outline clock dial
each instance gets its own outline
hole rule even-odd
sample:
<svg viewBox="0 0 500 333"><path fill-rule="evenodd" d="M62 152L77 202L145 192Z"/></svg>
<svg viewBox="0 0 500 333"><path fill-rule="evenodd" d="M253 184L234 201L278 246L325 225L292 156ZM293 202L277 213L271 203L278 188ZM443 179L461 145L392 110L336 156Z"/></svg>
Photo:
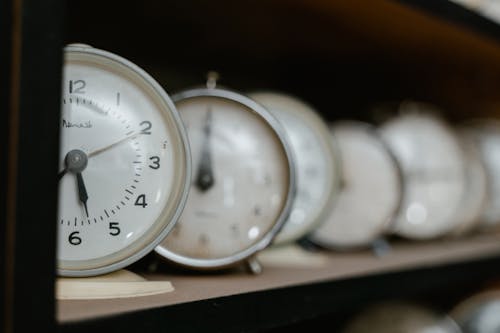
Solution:
<svg viewBox="0 0 500 333"><path fill-rule="evenodd" d="M394 225L394 232L405 237L417 239L427 239L442 236L451 232L458 225L459 221L456 217L456 213L462 203L467 189L466 158L456 134L437 114L430 106L419 103L406 103L401 106L401 114L385 123L381 128L381 133L384 139L391 149L402 168L405 188L402 205Z"/></svg>
<svg viewBox="0 0 500 333"><path fill-rule="evenodd" d="M330 208L329 213L324 223L314 230L310 237L312 241L324 247L331 248L348 248L368 245L381 236L385 234L398 209L402 193L402 180L398 164L375 131L369 124L355 121L338 121L331 124L331 137L338 143L342 168L341 191L335 204Z"/></svg>
<svg viewBox="0 0 500 333"><path fill-rule="evenodd" d="M190 162L186 136L175 107L158 85L140 69L121 58L89 47L71 47L66 49L66 58L62 101L59 188L59 208L58 265L62 275L86 275L99 274L127 264L149 251L173 226L186 199Z"/></svg>
<svg viewBox="0 0 500 333"><path fill-rule="evenodd" d="M339 153L336 145L331 137L328 127L324 121L311 106L296 98L282 93L270 92L258 92L248 95L263 105L276 116L284 128L294 157L294 162L296 166L297 188L290 215L283 228L276 237L274 244L282 244L292 242L306 235L323 221L325 214L334 203L335 196L338 192L340 177L340 167L338 157Z"/></svg>
<svg viewBox="0 0 500 333"><path fill-rule="evenodd" d="M242 95L222 89L201 89L175 95L174 99L188 131L193 157L193 180L188 201L181 218L175 229L156 250L160 254L178 263L197 268L217 268L234 264L268 245L284 221L288 213L293 185L293 171L286 146L272 123L275 119L270 117L266 110Z"/></svg>

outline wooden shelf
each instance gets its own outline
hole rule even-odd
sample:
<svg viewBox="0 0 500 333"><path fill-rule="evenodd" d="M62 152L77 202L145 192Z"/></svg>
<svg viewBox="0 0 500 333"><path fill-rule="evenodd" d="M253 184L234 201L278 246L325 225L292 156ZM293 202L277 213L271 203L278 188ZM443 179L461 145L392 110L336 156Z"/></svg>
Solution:
<svg viewBox="0 0 500 333"><path fill-rule="evenodd" d="M64 327L70 327L87 319L102 325L111 319L135 312L140 315L146 313L148 309L157 309L156 316L162 317L161 312L182 305L192 306L193 310L200 301L221 300L229 301L244 295L252 295L272 302L272 291L294 289L289 301L296 305L294 297L307 298L308 287L321 285L326 293L325 285L333 285L354 279L380 277L390 273L413 272L419 270L444 268L459 264L491 259L500 261L500 234L498 235L477 235L461 239L451 239L427 242L412 242L399 240L392 243L391 250L383 256L375 256L372 251L364 251L340 253L336 252L306 252L302 249L302 254L286 249L270 249L263 252L260 257L264 269L261 275L250 275L243 271L205 274L179 273L168 273L168 266L162 264L164 273L144 275L150 281L167 280L173 284L175 291L160 295L121 299L91 300L65 300L57 302L57 317ZM311 308L298 317L310 316L309 311L317 305L331 302L333 307L335 295L323 294L322 298L312 301ZM413 286L421 282L422 274L414 274ZM164 322L172 324L179 321L172 317L164 317ZM491 269L490 273L500 273L500 269ZM226 308L220 311L231 311ZM464 278L467 272L461 274ZM281 258L280 262L275 258Z"/></svg>

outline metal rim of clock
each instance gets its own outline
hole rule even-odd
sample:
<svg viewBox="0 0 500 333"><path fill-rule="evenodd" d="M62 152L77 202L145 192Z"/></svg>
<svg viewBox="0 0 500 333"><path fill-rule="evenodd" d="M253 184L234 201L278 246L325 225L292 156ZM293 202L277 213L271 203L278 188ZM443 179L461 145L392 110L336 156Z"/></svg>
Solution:
<svg viewBox="0 0 500 333"><path fill-rule="evenodd" d="M182 146L180 150L184 152L185 179L176 209L169 223L166 224L159 234L154 237L152 241L147 244L131 255L111 264L105 266L83 270L65 269L57 268L57 275L73 277L100 275L121 269L135 262L154 250L154 249L170 232L180 218L188 197L190 187L191 167L191 153L187 133L174 102L155 79L141 68L130 61L122 57L112 53L83 44L75 44L64 47L64 53L81 53L88 54L105 58L121 65L135 73L149 85L158 96L167 106L171 110L170 115L176 127ZM166 113L164 108L160 111Z"/></svg>
<svg viewBox="0 0 500 333"><path fill-rule="evenodd" d="M398 213L402 207L404 191L405 189L403 172L401 167L394 154L383 139L375 126L367 122L343 119L330 123L330 128L332 132L332 136L335 137L333 129L336 126L355 126L362 129L371 136L377 140L373 141L384 151L385 151L394 166L397 173L397 177L399 197L397 204L386 219L385 223L379 231L378 236L382 237L391 233L391 231L395 224ZM327 244L316 240L311 236L309 239L317 245L338 251L364 249L369 244L360 244L349 246L344 246L331 243ZM339 158L341 166L340 170L343 172L342 158L342 154L340 154ZM332 209L337 209L334 205ZM337 195L340 196L341 192Z"/></svg>
<svg viewBox="0 0 500 333"><path fill-rule="evenodd" d="M229 267L250 258L255 254L270 245L277 234L282 228L289 216L296 190L295 175L295 167L293 163L292 154L283 129L277 119L265 108L255 101L238 92L225 88L193 88L172 95L172 100L176 103L187 99L201 97L213 97L225 99L241 104L263 119L275 133L280 141L286 157L289 171L288 184L289 184L285 204L276 222L270 230L256 243L232 255L223 258L211 259L198 259L177 254L169 250L161 244L155 248L155 252L164 258L176 264L190 268L205 269L220 269Z"/></svg>

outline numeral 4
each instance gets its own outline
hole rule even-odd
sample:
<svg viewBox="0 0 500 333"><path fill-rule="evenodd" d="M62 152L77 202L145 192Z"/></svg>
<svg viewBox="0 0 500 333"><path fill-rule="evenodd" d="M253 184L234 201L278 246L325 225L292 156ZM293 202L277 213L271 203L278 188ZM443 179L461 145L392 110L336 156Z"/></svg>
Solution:
<svg viewBox="0 0 500 333"><path fill-rule="evenodd" d="M137 206L141 206L142 208L146 208L147 205L146 198L145 194L141 194L136 198L135 205Z"/></svg>

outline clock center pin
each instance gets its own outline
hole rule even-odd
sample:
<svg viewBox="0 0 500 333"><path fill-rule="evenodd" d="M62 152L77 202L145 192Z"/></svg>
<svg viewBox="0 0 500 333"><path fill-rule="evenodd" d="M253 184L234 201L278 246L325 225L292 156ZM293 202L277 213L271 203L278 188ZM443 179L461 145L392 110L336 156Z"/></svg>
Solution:
<svg viewBox="0 0 500 333"><path fill-rule="evenodd" d="M77 149L75 149L67 153L65 160L66 165L68 170L75 173L82 172L87 166L88 162L88 158L86 153L81 150Z"/></svg>

